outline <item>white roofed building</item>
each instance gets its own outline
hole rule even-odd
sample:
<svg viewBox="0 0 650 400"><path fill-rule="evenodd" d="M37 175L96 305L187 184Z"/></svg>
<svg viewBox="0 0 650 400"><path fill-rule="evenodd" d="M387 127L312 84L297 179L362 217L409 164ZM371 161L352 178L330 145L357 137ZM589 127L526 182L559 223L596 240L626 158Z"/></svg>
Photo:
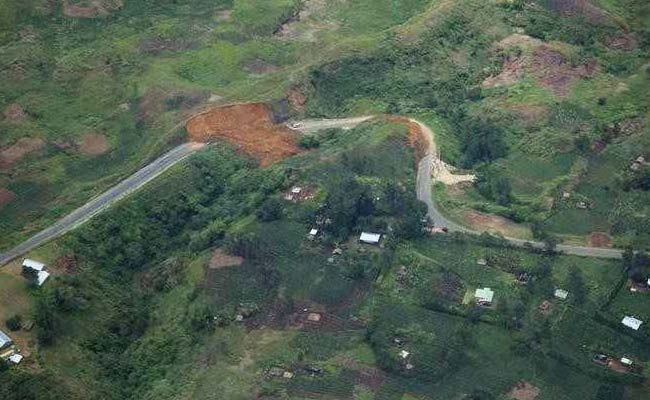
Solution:
<svg viewBox="0 0 650 400"><path fill-rule="evenodd" d="M629 316L625 316L621 322L624 325L636 331L639 330L640 327L643 323L644 322L634 317Z"/></svg>
<svg viewBox="0 0 650 400"><path fill-rule="evenodd" d="M45 281L49 278L50 275L51 274L46 271L39 271L37 277L37 284L39 287L43 285Z"/></svg>
<svg viewBox="0 0 650 400"><path fill-rule="evenodd" d="M362 233L359 240L364 243L371 244L375 244L373 245L379 244L379 243L381 239L381 234L362 232Z"/></svg>
<svg viewBox="0 0 650 400"><path fill-rule="evenodd" d="M42 263L34 260L28 259L24 259L22 265L24 268L28 268L32 269L36 271L43 271L45 268L45 264Z"/></svg>
<svg viewBox="0 0 650 400"><path fill-rule="evenodd" d="M554 293L554 296L559 299L564 300L566 300L568 296L569 292L563 289L556 289Z"/></svg>
<svg viewBox="0 0 650 400"><path fill-rule="evenodd" d="M6 334L2 331L0 329L0 349L3 349L12 345L13 344L13 340Z"/></svg>
<svg viewBox="0 0 650 400"><path fill-rule="evenodd" d="M476 289L475 294L475 298L477 303L482 304L491 304L493 300L494 296L494 291L493 291L489 288L485 288L481 289Z"/></svg>

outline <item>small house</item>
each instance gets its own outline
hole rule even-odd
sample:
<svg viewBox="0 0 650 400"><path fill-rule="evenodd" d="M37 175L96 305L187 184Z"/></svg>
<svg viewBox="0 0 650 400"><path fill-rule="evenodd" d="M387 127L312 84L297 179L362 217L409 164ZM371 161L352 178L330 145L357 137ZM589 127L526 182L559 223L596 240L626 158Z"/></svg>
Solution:
<svg viewBox="0 0 650 400"><path fill-rule="evenodd" d="M0 329L0 350L4 349L12 345L13 345L13 340L6 334L2 331Z"/></svg>
<svg viewBox="0 0 650 400"><path fill-rule="evenodd" d="M556 289L554 293L554 296L559 299L564 300L566 300L568 296L569 292L563 289Z"/></svg>
<svg viewBox="0 0 650 400"><path fill-rule="evenodd" d="M475 299L477 304L482 305L488 306L492 304L494 293L490 288L485 288L481 289L476 289L475 294Z"/></svg>
<svg viewBox="0 0 650 400"><path fill-rule="evenodd" d="M24 259L22 265L23 269L30 269L34 270L38 272L43 271L45 268L45 264L42 263L34 260L28 259Z"/></svg>
<svg viewBox="0 0 650 400"><path fill-rule="evenodd" d="M620 359L621 364L622 364L629 367L633 365L633 361L631 359L624 357Z"/></svg>
<svg viewBox="0 0 650 400"><path fill-rule="evenodd" d="M381 234L362 232L362 233L359 240L364 243L375 245L378 245L381 239Z"/></svg>
<svg viewBox="0 0 650 400"><path fill-rule="evenodd" d="M16 354L11 355L8 359L10 362L17 365L18 364L22 361L24 357L21 355L16 353Z"/></svg>
<svg viewBox="0 0 650 400"><path fill-rule="evenodd" d="M46 266L41 262L29 259L24 259L22 265L23 271L29 270L37 273L36 283L39 287L43 285L45 281L50 277L50 273L45 270Z"/></svg>
<svg viewBox="0 0 650 400"><path fill-rule="evenodd" d="M313 313L309 313L307 317L307 320L311 322L320 322L322 317L320 313L316 313L312 312Z"/></svg>
<svg viewBox="0 0 650 400"><path fill-rule="evenodd" d="M577 201L576 207L579 209L583 209L583 210L588 208L588 204L587 203L583 201L579 201L578 203Z"/></svg>
<svg viewBox="0 0 650 400"><path fill-rule="evenodd" d="M636 331L638 331L643 322L643 321L640 320L634 317L629 316L625 316L621 322L624 325Z"/></svg>
<svg viewBox="0 0 650 400"><path fill-rule="evenodd" d="M483 266L487 266L488 264L487 260L483 258L477 260L477 265Z"/></svg>
<svg viewBox="0 0 650 400"><path fill-rule="evenodd" d="M406 359L410 354L409 352L405 350L401 350L399 354L402 359Z"/></svg>

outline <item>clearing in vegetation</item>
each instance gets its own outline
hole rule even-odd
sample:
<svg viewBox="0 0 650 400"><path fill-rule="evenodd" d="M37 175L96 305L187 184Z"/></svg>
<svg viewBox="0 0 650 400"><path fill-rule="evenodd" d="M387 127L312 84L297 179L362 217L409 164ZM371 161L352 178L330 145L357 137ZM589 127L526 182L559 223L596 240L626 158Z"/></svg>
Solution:
<svg viewBox="0 0 650 400"><path fill-rule="evenodd" d="M215 140L224 140L243 152L259 160L263 168L300 152L295 135L283 125L274 123L270 111L265 104L239 104L213 108L194 117L186 123L190 140L200 142L209 142Z"/></svg>

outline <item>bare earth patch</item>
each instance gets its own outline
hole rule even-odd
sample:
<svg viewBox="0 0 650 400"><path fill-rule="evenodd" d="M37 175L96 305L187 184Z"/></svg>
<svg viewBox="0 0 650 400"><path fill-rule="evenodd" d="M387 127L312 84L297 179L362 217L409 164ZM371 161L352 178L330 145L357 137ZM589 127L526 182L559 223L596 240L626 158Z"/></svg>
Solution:
<svg viewBox="0 0 650 400"><path fill-rule="evenodd" d="M509 36L502 40L498 43L498 47L503 48L509 48L517 46L523 47L525 46L536 47L544 43L540 40L527 35L515 33Z"/></svg>
<svg viewBox="0 0 650 400"><path fill-rule="evenodd" d="M536 387L530 383L525 381L521 381L514 387L508 392L507 397L516 400L535 400L541 393L540 389Z"/></svg>
<svg viewBox="0 0 650 400"><path fill-rule="evenodd" d="M250 73L256 75L263 75L276 72L280 69L278 67L263 60L258 59L254 59L247 63L244 67L245 70Z"/></svg>
<svg viewBox="0 0 650 400"><path fill-rule="evenodd" d="M502 70L498 75L489 77L484 80L481 87L488 88L492 88L512 85L518 82L522 79L524 72L524 58L514 57L506 60L504 63Z"/></svg>
<svg viewBox="0 0 650 400"><path fill-rule="evenodd" d="M110 149L110 145L105 135L101 134L88 134L83 136L81 140L78 144L78 148L79 152L85 155L100 155L106 153Z"/></svg>
<svg viewBox="0 0 650 400"><path fill-rule="evenodd" d="M573 67L562 53L547 45L541 45L534 51L531 62L531 71L540 85L550 90L558 96L566 96L568 93L572 84L579 78L592 76L598 72L598 66L594 60L587 64Z"/></svg>
<svg viewBox="0 0 650 400"><path fill-rule="evenodd" d="M94 0L81 3L73 3L69 0L63 0L63 14L68 17L77 18L90 18L105 17L119 10L123 7L123 0Z"/></svg>
<svg viewBox="0 0 650 400"><path fill-rule="evenodd" d="M295 86L287 92L286 96L291 108L299 112L302 112L306 110L306 105L308 100L307 91L305 87L299 86Z"/></svg>
<svg viewBox="0 0 650 400"><path fill-rule="evenodd" d="M526 228L515 223L503 217L494 215L487 214L476 211L469 211L465 213L464 218L465 222L471 227L480 231L485 231L502 234L506 236L510 236L519 237L524 236L528 233Z"/></svg>
<svg viewBox="0 0 650 400"><path fill-rule="evenodd" d="M631 51L637 49L639 45L638 40L633 34L627 33L623 33L616 36L611 37L606 40L606 46L610 49L614 50Z"/></svg>
<svg viewBox="0 0 650 400"><path fill-rule="evenodd" d="M27 115L23 108L19 104L15 103L8 106L4 111L4 116L8 121L15 122L20 122L24 121L27 117Z"/></svg>
<svg viewBox="0 0 650 400"><path fill-rule="evenodd" d="M226 253L221 249L216 249L213 254L209 262L209 269L219 269L229 267L234 267L241 266L244 261L244 257L234 256Z"/></svg>
<svg viewBox="0 0 650 400"><path fill-rule="evenodd" d="M295 135L286 126L275 124L268 108L265 104L257 103L255 104L241 104L212 108L190 119L187 124L187 130L192 141L203 142L209 142L213 140L224 140L232 144L245 153L255 157L259 160L263 168L300 152Z"/></svg>
<svg viewBox="0 0 650 400"><path fill-rule="evenodd" d="M16 143L9 147L5 148L0 151L0 169L5 169L9 168L14 164L19 161L25 156L33 152L40 150L44 147L45 143L42 139L36 138L21 138Z"/></svg>
<svg viewBox="0 0 650 400"><path fill-rule="evenodd" d="M545 119L548 115L549 111L549 107L540 105L518 104L519 105L514 105L509 108L521 117L527 125L533 125L540 122Z"/></svg>
<svg viewBox="0 0 650 400"><path fill-rule="evenodd" d="M0 188L0 210L7 204L14 200L16 196L13 192L9 190L4 188Z"/></svg>
<svg viewBox="0 0 650 400"><path fill-rule="evenodd" d="M590 247L611 248L613 245L612 238L608 234L601 232L594 232L587 236L588 242Z"/></svg>

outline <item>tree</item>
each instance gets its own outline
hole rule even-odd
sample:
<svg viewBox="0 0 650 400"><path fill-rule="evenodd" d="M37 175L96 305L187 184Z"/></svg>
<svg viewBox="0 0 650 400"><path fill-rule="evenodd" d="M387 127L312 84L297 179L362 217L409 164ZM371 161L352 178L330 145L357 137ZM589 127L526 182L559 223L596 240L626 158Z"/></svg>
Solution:
<svg viewBox="0 0 650 400"><path fill-rule="evenodd" d="M602 384L599 388L593 400L619 400L623 399L624 393L624 387L619 384L609 383L606 384Z"/></svg>
<svg viewBox="0 0 650 400"><path fill-rule="evenodd" d="M273 197L266 199L258 212L258 216L263 222L268 222L280 219L283 211L283 207L281 202L278 198Z"/></svg>
<svg viewBox="0 0 650 400"><path fill-rule="evenodd" d="M17 331L21 329L22 325L22 318L20 315L16 314L6 320L5 324L10 331Z"/></svg>
<svg viewBox="0 0 650 400"><path fill-rule="evenodd" d="M575 265L571 265L569 269L568 285L570 293L571 293L575 303L579 304L583 304L587 299L587 290L582 273Z"/></svg>

